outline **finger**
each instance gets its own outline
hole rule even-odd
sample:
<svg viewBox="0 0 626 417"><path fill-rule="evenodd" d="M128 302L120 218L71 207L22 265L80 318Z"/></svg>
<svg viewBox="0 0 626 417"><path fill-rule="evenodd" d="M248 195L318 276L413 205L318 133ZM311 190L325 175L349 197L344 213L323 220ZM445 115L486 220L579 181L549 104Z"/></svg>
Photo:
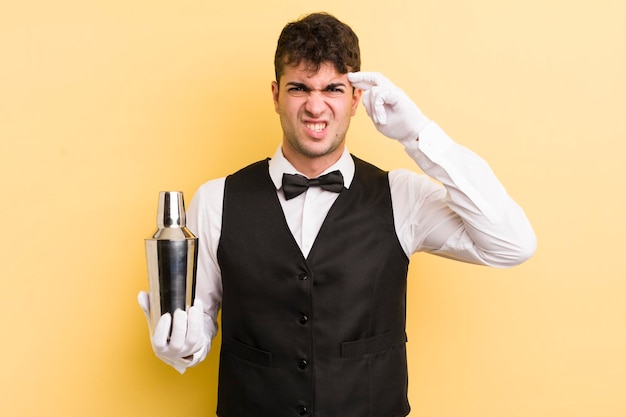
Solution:
<svg viewBox="0 0 626 417"><path fill-rule="evenodd" d="M358 72L354 73L348 73L347 75L349 80L354 87L359 88L364 90L368 90L376 86L387 86L391 87L392 85L390 81L386 79L383 75L377 72Z"/></svg>
<svg viewBox="0 0 626 417"><path fill-rule="evenodd" d="M204 308L202 300L199 298L195 298L193 305L193 306L197 306L202 312L204 309Z"/></svg>
<svg viewBox="0 0 626 417"><path fill-rule="evenodd" d="M367 91L373 87L377 86L376 85L375 83L366 81L360 81L356 82L351 82L352 86L355 88L362 89L363 91Z"/></svg>
<svg viewBox="0 0 626 417"><path fill-rule="evenodd" d="M362 97L362 101L365 108L366 112L371 119L373 120L372 110L371 99L371 91L365 91Z"/></svg>
<svg viewBox="0 0 626 417"><path fill-rule="evenodd" d="M375 100L373 104L373 110L375 114L379 124L385 125L387 121L387 110L385 106L387 100L388 90L383 91L378 91L378 94L375 95Z"/></svg>
<svg viewBox="0 0 626 417"><path fill-rule="evenodd" d="M170 330L172 319L170 312L162 315L158 322L153 335L152 340L153 346L157 349L162 350L166 348L168 344L168 339L170 334Z"/></svg>
<svg viewBox="0 0 626 417"><path fill-rule="evenodd" d="M170 338L169 343L170 350L175 351L181 351L184 345L187 332L188 320L187 313L183 310L177 309L174 314L172 325L172 330Z"/></svg>
<svg viewBox="0 0 626 417"><path fill-rule="evenodd" d="M375 73L369 72L357 72L355 73L348 73L347 75L349 80L354 87L362 89L366 91L379 84Z"/></svg>
<svg viewBox="0 0 626 417"><path fill-rule="evenodd" d="M148 318L149 318L150 310L150 301L148 293L144 291L139 291L137 299L139 304L142 309Z"/></svg>
<svg viewBox="0 0 626 417"><path fill-rule="evenodd" d="M386 124L386 113L384 107L383 107L382 111L376 107L380 107L380 96L383 92L379 86L373 86L372 88L364 92L362 97L362 101L368 115L372 120L376 124Z"/></svg>
<svg viewBox="0 0 626 417"><path fill-rule="evenodd" d="M194 306L189 309L188 316L188 328L186 340L185 345L189 348L196 345L201 340L203 332L203 314L202 305L200 302L200 305L194 304Z"/></svg>
<svg viewBox="0 0 626 417"><path fill-rule="evenodd" d="M152 325L150 310L150 301L149 294L143 291L140 291L138 295L138 302L143 312L150 328Z"/></svg>

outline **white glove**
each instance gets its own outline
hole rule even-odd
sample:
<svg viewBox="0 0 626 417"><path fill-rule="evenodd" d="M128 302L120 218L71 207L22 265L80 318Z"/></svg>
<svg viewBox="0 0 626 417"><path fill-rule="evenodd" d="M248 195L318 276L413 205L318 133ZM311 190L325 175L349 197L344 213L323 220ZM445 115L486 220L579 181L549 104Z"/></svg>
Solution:
<svg viewBox="0 0 626 417"><path fill-rule="evenodd" d="M188 312L178 309L174 312L172 324L172 315L168 313L163 314L159 320L151 337L152 348L156 356L182 374L189 367L195 365L204 359L209 350L210 340L204 331L203 318L203 304L200 299L196 299L193 306L189 308ZM142 290L138 296L138 302L143 311L150 327L150 296Z"/></svg>
<svg viewBox="0 0 626 417"><path fill-rule="evenodd" d="M357 72L347 74L349 80L354 87L364 90L362 101L367 113L374 123L376 127L383 135L399 141L405 145L418 139L420 133L430 121L404 92L381 74L376 72Z"/></svg>

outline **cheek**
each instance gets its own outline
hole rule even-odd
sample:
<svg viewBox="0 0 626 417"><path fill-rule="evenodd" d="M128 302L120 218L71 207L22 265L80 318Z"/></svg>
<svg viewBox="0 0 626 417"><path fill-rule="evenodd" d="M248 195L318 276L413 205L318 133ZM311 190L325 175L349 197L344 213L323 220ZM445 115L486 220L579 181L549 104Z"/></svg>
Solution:
<svg viewBox="0 0 626 417"><path fill-rule="evenodd" d="M282 116L286 114L287 113L287 109L286 104L283 100L277 99L279 100L274 101L275 112Z"/></svg>
<svg viewBox="0 0 626 417"><path fill-rule="evenodd" d="M344 104L343 113L346 117L351 117L355 115L358 106L358 102L352 102Z"/></svg>
<svg viewBox="0 0 626 417"><path fill-rule="evenodd" d="M293 119L298 118L299 113L303 105L301 102L292 99L290 100L285 100L279 101L276 106L277 112L283 116L283 117Z"/></svg>

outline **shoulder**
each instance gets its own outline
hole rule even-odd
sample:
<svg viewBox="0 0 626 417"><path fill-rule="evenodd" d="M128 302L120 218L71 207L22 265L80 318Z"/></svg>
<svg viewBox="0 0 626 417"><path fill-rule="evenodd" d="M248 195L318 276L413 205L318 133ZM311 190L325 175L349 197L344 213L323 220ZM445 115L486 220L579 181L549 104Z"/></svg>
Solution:
<svg viewBox="0 0 626 417"><path fill-rule="evenodd" d="M220 211L222 203L226 177L219 178L210 180L201 185L195 193L191 202L190 211L194 213L217 211Z"/></svg>
<svg viewBox="0 0 626 417"><path fill-rule="evenodd" d="M375 165L369 162L363 160L359 158L352 154L351 155L351 156L355 164L356 171L357 170L366 171L366 172L383 174L387 174L387 171L385 171L381 169Z"/></svg>
<svg viewBox="0 0 626 417"><path fill-rule="evenodd" d="M430 196L437 198L442 198L445 194L445 190L441 184L437 183L428 176L424 174L417 173L408 169L396 169L389 172L389 181L392 193L392 195L407 195L414 196L414 198L426 198Z"/></svg>
<svg viewBox="0 0 626 417"><path fill-rule="evenodd" d="M380 184L388 182L388 176L389 172L384 170L369 162L367 162L353 155L352 156L354 161L355 169L355 178L367 184L374 184L377 180Z"/></svg>
<svg viewBox="0 0 626 417"><path fill-rule="evenodd" d="M213 195L217 194L221 195L223 192L224 185L226 178L224 177L213 179L204 183L199 187L194 196L194 198L206 198L210 199Z"/></svg>
<svg viewBox="0 0 626 417"><path fill-rule="evenodd" d="M248 165L240 169L234 173L228 176L227 178L235 177L246 174L252 173L258 171L267 171L268 169L270 157L265 159L261 160Z"/></svg>

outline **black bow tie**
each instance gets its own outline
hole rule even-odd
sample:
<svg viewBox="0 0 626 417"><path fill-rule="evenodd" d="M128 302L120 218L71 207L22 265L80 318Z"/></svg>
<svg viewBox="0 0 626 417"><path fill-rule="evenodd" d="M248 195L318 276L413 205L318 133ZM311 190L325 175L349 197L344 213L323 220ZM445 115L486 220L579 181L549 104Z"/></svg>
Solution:
<svg viewBox="0 0 626 417"><path fill-rule="evenodd" d="M289 174L283 173L282 184L283 192L287 200L291 199L301 194L312 186L318 186L325 190L338 193L343 189L343 177L340 171L337 170L313 179L309 179L302 175L298 174Z"/></svg>

